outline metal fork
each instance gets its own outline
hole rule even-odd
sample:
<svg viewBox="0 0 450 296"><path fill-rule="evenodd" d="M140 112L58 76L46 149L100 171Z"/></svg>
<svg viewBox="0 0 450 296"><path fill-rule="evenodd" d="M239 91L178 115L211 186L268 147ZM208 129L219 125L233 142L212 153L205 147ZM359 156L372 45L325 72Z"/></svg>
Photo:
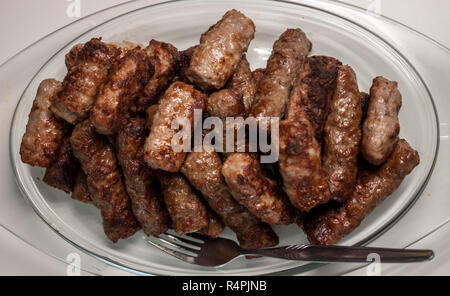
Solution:
<svg viewBox="0 0 450 296"><path fill-rule="evenodd" d="M370 262L368 256L372 254L378 255L382 263L403 263L424 261L433 259L435 253L431 250L415 250L361 247L333 246L305 245L292 245L288 246L248 250L240 248L234 241L222 238L211 238L197 233L193 233L183 236L170 233L166 233L158 237L159 243L150 240L146 240L151 244L170 255L189 263L205 266L217 267L225 264L237 257L245 255L260 256L265 256L293 260L297 260L315 262Z"/></svg>

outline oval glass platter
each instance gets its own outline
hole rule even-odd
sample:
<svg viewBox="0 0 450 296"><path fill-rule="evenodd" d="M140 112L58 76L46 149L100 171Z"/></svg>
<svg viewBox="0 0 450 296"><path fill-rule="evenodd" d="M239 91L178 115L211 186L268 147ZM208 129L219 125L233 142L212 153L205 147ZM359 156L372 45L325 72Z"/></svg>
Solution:
<svg viewBox="0 0 450 296"><path fill-rule="evenodd" d="M194 1L164 2L128 11L90 29L63 47L42 66L29 83L22 95L15 111L10 132L10 148L12 165L20 188L39 216L54 230L66 240L85 252L110 264L145 274L178 275L226 274L241 275L267 274L294 269L309 263L266 258L248 260L240 258L218 269L202 267L188 264L171 257L152 247L141 231L131 238L114 244L107 239L103 232L100 214L94 207L70 200L69 196L60 191L51 188L42 182L43 170L23 164L20 160L19 149L29 113L38 85L43 79L52 77L62 81L65 74L64 56L73 45L100 36L107 42L127 40L144 44L153 39L169 42L181 50L198 43L199 36L213 24L228 10L234 8L240 10L254 21L256 26L256 34L247 54L252 69L264 67L274 42L285 29L299 27L304 30L313 44L311 55L330 55L353 67L357 75L360 90L368 92L373 77L381 75L398 82L403 98L403 104L400 114L401 135L420 153L421 163L405 180L397 191L372 213L359 228L340 243L347 245L367 244L391 226L412 206L423 190L432 171L439 146L439 125L432 95L421 76L412 64L394 44L388 42L381 36L350 20L311 5L268 1ZM274 227L280 238L280 245L308 243L299 226L292 225L287 227ZM235 238L231 231L226 230L223 237Z"/></svg>

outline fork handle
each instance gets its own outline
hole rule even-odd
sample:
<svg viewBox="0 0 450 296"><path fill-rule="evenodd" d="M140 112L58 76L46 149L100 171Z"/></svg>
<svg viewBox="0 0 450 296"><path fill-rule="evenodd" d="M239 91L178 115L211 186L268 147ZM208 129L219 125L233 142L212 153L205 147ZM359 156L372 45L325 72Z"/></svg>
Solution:
<svg viewBox="0 0 450 296"><path fill-rule="evenodd" d="M390 263L396 263L417 262L429 260L433 259L435 253L431 250L395 249L382 248L360 247L334 246L308 245L293 245L289 246L271 248L247 250L241 250L241 254L246 255L258 255L285 259L318 262L372 262L378 255L381 262Z"/></svg>

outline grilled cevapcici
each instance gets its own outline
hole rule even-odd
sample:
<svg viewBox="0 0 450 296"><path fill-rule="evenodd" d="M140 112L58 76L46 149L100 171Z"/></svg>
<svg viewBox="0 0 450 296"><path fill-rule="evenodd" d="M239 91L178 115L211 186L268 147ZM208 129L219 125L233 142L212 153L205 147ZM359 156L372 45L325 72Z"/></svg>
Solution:
<svg viewBox="0 0 450 296"><path fill-rule="evenodd" d="M157 236L172 227L179 234L198 232L214 237L220 236L226 225L234 232L242 248L263 248L278 245L279 238L270 225L286 225L297 222L313 244L334 244L355 229L370 212L400 186L403 180L419 163L419 154L404 140L399 140L401 96L397 83L381 76L374 79L369 95L360 89L355 71L332 56L308 56L313 45L301 28L288 28L274 41L272 52L264 68L254 69L251 64L253 52L248 50L255 33L255 23L243 13L233 9L225 13L221 19L202 34L198 43L179 51L172 43L151 39L147 46L129 41L107 42L97 37L74 46L65 57L67 72L61 83L54 79L44 79L37 90L20 148L20 156L24 163L46 169L43 182L71 194L73 199L93 205L101 210L105 235L114 242L129 237L141 229L146 235ZM271 164L260 163L263 151L249 151L250 136L241 143L234 139L233 151L215 151L214 147L225 147L227 137L247 129L225 123L229 117L254 120L257 124L264 117L279 118L279 162ZM179 151L172 145L183 125L191 125L191 131L195 124L203 129L202 139L214 140L206 146L194 142L194 151ZM221 122L225 133L221 138L208 134ZM194 116L195 110L203 112L203 116L219 118L213 123ZM267 127L263 132L277 135L276 130ZM185 119L176 126L172 125L179 119Z"/></svg>
<svg viewBox="0 0 450 296"><path fill-rule="evenodd" d="M122 181L122 176L113 147L103 135L96 133L95 128L88 119L76 125L72 133L70 140L73 152L75 156L80 162L82 168L86 175L87 184L90 197L94 205L100 209L102 215L105 234L114 242L128 237L132 235L141 228L139 223L132 212L130 199L126 192L125 187Z"/></svg>

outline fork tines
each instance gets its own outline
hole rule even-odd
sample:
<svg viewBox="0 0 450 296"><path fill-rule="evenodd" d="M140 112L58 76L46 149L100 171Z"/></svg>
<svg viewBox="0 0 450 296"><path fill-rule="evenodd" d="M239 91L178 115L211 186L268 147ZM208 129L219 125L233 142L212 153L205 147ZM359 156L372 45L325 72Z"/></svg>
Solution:
<svg viewBox="0 0 450 296"><path fill-rule="evenodd" d="M147 239L147 242L151 244L161 250L177 258L189 263L195 263L195 259L199 254L201 245L209 238L203 235L195 233L188 234L183 236L178 235L171 231L171 233L167 232L155 238L151 239Z"/></svg>

